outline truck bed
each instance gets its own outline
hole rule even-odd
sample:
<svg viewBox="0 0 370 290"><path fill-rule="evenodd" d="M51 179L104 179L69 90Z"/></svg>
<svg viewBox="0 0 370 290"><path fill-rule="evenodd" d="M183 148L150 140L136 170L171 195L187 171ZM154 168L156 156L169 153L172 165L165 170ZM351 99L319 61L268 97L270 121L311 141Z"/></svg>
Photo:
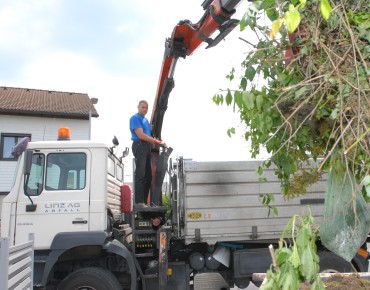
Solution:
<svg viewBox="0 0 370 290"><path fill-rule="evenodd" d="M212 162L197 162L184 160L183 186L180 181L180 194L183 198L184 204L184 231L186 243L192 243L200 236L201 241L211 244L223 241L249 241L274 240L279 239L286 224L293 215L308 213L308 204L316 221L320 223L323 211L326 180L322 180L310 187L306 194L291 200L284 200L279 182L272 169L265 170L263 177L267 179L266 183L260 180L261 176L255 172L262 161ZM278 209L278 217L271 212L269 217L269 209L258 200L260 195L266 193L274 194L275 201L270 204Z"/></svg>

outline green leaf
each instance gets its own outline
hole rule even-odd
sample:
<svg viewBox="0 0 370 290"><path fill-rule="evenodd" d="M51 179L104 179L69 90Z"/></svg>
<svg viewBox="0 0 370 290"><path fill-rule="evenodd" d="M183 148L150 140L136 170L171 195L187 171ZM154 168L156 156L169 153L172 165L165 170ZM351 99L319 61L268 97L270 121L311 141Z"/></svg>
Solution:
<svg viewBox="0 0 370 290"><path fill-rule="evenodd" d="M286 12L284 17L285 23L289 32L292 33L296 30L301 20L300 14L298 10L291 4L289 6L289 11Z"/></svg>
<svg viewBox="0 0 370 290"><path fill-rule="evenodd" d="M334 120L338 118L339 109L337 108L335 108L330 115L330 118Z"/></svg>
<svg viewBox="0 0 370 290"><path fill-rule="evenodd" d="M276 0L265 0L261 2L259 6L259 9L261 9L265 10L269 8L274 7L275 1Z"/></svg>
<svg viewBox="0 0 370 290"><path fill-rule="evenodd" d="M234 79L235 69L236 68L232 68L232 69L229 74L225 76L225 78L230 80L231 81Z"/></svg>
<svg viewBox="0 0 370 290"><path fill-rule="evenodd" d="M257 174L262 175L264 171L263 168L265 168L261 165L259 165L257 169Z"/></svg>
<svg viewBox="0 0 370 290"><path fill-rule="evenodd" d="M215 104L218 105L223 104L223 95L221 94L215 94L212 99Z"/></svg>
<svg viewBox="0 0 370 290"><path fill-rule="evenodd" d="M284 247L284 248L280 249L282 250L277 250L276 253L276 262L278 266L282 265L290 256L292 253L293 252L289 249Z"/></svg>
<svg viewBox="0 0 370 290"><path fill-rule="evenodd" d="M306 4L306 0L300 0L301 8L304 8Z"/></svg>
<svg viewBox="0 0 370 290"><path fill-rule="evenodd" d="M300 255L299 257L298 249L296 244L293 245L293 250L292 254L289 258L289 262L293 265L294 268L298 268L301 264Z"/></svg>
<svg viewBox="0 0 370 290"><path fill-rule="evenodd" d="M321 0L320 7L321 14L322 14L325 20L328 20L332 11L332 9L331 5L330 5L328 0Z"/></svg>
<svg viewBox="0 0 370 290"><path fill-rule="evenodd" d="M266 10L266 14L270 21L274 21L278 19L279 18L279 14L278 13L275 9L271 8L271 9Z"/></svg>
<svg viewBox="0 0 370 290"><path fill-rule="evenodd" d="M241 79L240 86L242 90L246 90L247 84L247 79L244 77Z"/></svg>
<svg viewBox="0 0 370 290"><path fill-rule="evenodd" d="M272 115L270 115L266 113L267 114L264 114L265 119L264 117L262 124L263 122L263 129L260 130L263 132L267 132L271 131L273 124L273 120L271 116Z"/></svg>
<svg viewBox="0 0 370 290"><path fill-rule="evenodd" d="M245 76L249 81L253 81L254 78L256 74L256 71L253 66L248 66L245 72Z"/></svg>
<svg viewBox="0 0 370 290"><path fill-rule="evenodd" d="M292 268L292 265L289 263L284 263L280 268L281 272L280 273L279 282L278 280L279 287L283 287L282 286L287 280L289 276L290 268Z"/></svg>
<svg viewBox="0 0 370 290"><path fill-rule="evenodd" d="M243 31L248 27L249 23L249 19L247 14L245 13L241 20L239 22L240 31Z"/></svg>
<svg viewBox="0 0 370 290"><path fill-rule="evenodd" d="M277 19L272 22L272 27L270 35L270 36L273 40L279 32L283 21L283 19L279 18Z"/></svg>
<svg viewBox="0 0 370 290"><path fill-rule="evenodd" d="M226 104L229 106L232 102L233 98L232 97L231 91L229 89L226 96Z"/></svg>
<svg viewBox="0 0 370 290"><path fill-rule="evenodd" d="M231 138L233 134L234 136L235 132L235 128L231 127L233 128L229 128L227 131L227 135Z"/></svg>
<svg viewBox="0 0 370 290"><path fill-rule="evenodd" d="M285 263L281 268L281 275L280 275L278 283L280 287L280 289L287 290L298 289L299 287L299 281L298 272L294 269L290 263Z"/></svg>
<svg viewBox="0 0 370 290"><path fill-rule="evenodd" d="M303 280L311 281L313 280L317 273L316 274L316 269L312 250L310 246L307 246L304 250L301 257L301 262L300 271L305 279Z"/></svg>
<svg viewBox="0 0 370 290"><path fill-rule="evenodd" d="M243 101L248 109L252 110L254 108L254 104L255 98L254 94L250 93L248 93L245 91L243 91L242 96Z"/></svg>
<svg viewBox="0 0 370 290"><path fill-rule="evenodd" d="M296 239L296 243L299 248L302 249L306 248L309 244L309 239L310 237L307 229L303 228L298 232Z"/></svg>
<svg viewBox="0 0 370 290"><path fill-rule="evenodd" d="M362 182L365 186L370 185L370 175L366 175L363 180Z"/></svg>
<svg viewBox="0 0 370 290"><path fill-rule="evenodd" d="M234 94L234 100L240 110L243 108L243 104L242 93L241 91L235 91Z"/></svg>
<svg viewBox="0 0 370 290"><path fill-rule="evenodd" d="M324 284L320 276L317 275L315 279L311 285L311 286L310 290L324 290L327 288L324 285Z"/></svg>
<svg viewBox="0 0 370 290"><path fill-rule="evenodd" d="M258 96L257 94L256 101L257 108L260 112L263 106L264 100L263 96L259 94Z"/></svg>
<svg viewBox="0 0 370 290"><path fill-rule="evenodd" d="M266 279L267 281L263 283L259 289L262 290L279 290L278 286L275 281L277 277L277 276L270 268L266 273Z"/></svg>
<svg viewBox="0 0 370 290"><path fill-rule="evenodd" d="M370 197L370 175L367 175L363 180L363 182L362 182L365 188L366 193L367 197Z"/></svg>
<svg viewBox="0 0 370 290"><path fill-rule="evenodd" d="M307 88L308 87L304 86L302 87L296 91L295 92L295 99L299 99L307 90Z"/></svg>

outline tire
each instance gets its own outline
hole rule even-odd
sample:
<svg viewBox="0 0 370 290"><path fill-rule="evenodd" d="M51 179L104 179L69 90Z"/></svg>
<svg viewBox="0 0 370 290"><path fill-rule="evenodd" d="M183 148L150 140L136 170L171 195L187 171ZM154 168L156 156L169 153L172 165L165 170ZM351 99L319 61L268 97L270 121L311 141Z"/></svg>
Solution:
<svg viewBox="0 0 370 290"><path fill-rule="evenodd" d="M75 271L69 274L61 283L57 289L60 290L118 290L122 288L116 277L112 273L107 270L100 268L95 268L92 267L88 268L82 268Z"/></svg>
<svg viewBox="0 0 370 290"><path fill-rule="evenodd" d="M320 259L320 272L323 273L338 273L353 272L353 268L351 263L338 256L331 252L327 251L319 251L318 255Z"/></svg>
<svg viewBox="0 0 370 290"><path fill-rule="evenodd" d="M235 284L238 288L243 289L247 288L248 287L250 283L250 279L248 278L239 278L235 279Z"/></svg>

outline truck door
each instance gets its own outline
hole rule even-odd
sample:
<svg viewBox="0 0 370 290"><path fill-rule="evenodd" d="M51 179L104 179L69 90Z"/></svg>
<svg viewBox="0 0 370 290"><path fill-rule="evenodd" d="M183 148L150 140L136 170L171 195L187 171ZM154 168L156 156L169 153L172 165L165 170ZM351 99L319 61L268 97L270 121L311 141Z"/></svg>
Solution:
<svg viewBox="0 0 370 290"><path fill-rule="evenodd" d="M48 249L54 237L57 233L66 232L80 232L89 230L89 193L90 175L89 164L91 164L91 153L87 150L80 150L78 151L67 150L34 151L31 172L28 182L28 186L25 188L33 201L37 206L35 211L31 212L27 212L26 205L30 204L30 200L24 193L23 189L20 190L17 211L15 238L16 244L26 241L29 233L35 233L35 249Z"/></svg>

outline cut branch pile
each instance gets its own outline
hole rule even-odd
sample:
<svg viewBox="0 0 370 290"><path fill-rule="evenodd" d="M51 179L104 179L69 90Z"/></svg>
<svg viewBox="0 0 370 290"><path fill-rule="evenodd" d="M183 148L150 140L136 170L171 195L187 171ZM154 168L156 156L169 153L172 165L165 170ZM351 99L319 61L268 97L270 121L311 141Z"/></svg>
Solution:
<svg viewBox="0 0 370 290"><path fill-rule="evenodd" d="M271 22L263 20L277 21L289 9L289 5L297 5L303 1L293 0L286 2L263 0L251 6L240 24L249 34L244 41L251 48L242 64L243 71L238 89L234 90L228 89L225 98L222 92L215 95L213 99L216 104L221 104L225 101L227 105L233 105L235 110L239 111L242 122L246 125L245 139L251 141L251 155L256 158L262 145L272 157L264 164L267 168L273 162L276 166L276 173L282 181L285 197L290 198L303 193L302 178L306 180L306 187L318 180L323 170L328 170L334 154L356 178L358 185L369 174L370 162L370 0L329 0L332 10L329 19L325 21L320 12L320 0L306 1L304 8L300 10L300 23L295 33L289 33L283 24L280 30L280 37L271 39ZM311 170L301 169L307 167L306 162L312 158L319 161L317 167ZM235 68L226 78L234 80ZM252 42L251 32L255 33L256 43Z"/></svg>

